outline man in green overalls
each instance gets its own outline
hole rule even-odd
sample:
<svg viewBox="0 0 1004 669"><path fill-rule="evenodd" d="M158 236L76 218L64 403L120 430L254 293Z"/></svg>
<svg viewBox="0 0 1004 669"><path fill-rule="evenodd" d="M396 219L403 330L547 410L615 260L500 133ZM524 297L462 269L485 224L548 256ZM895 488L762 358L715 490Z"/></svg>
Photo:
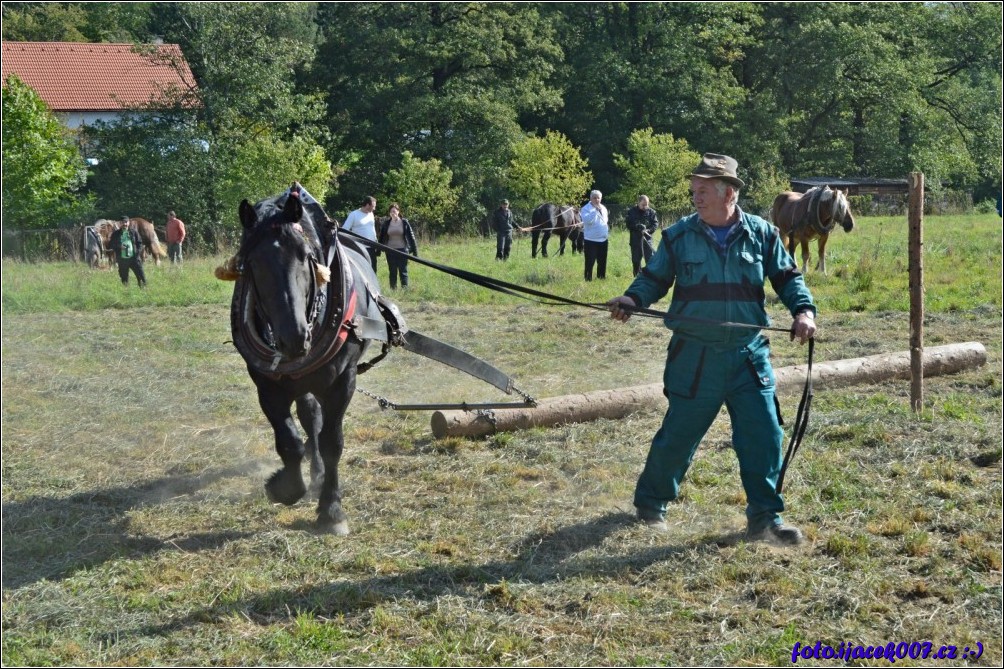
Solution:
<svg viewBox="0 0 1004 669"><path fill-rule="evenodd" d="M747 537L763 539L789 545L802 543L801 531L782 522L783 498L774 490L781 467L783 432L775 391L775 379L769 358L769 341L755 328L735 328L675 319L674 314L721 322L745 323L763 327L771 325L765 309L764 285L767 280L793 317L791 337L804 343L816 333L814 301L776 229L769 222L738 209L738 192L745 184L736 176L737 162L728 156L708 153L690 176L695 211L664 231L657 251L623 295L608 302L613 319L625 322L635 307L648 307L675 287L665 324L674 331L669 346L663 380L670 407L651 445L645 467L637 483L634 500L639 519L655 529L666 530L665 514L668 501L674 501L697 448L724 403L730 415L735 449L746 494Z"/></svg>

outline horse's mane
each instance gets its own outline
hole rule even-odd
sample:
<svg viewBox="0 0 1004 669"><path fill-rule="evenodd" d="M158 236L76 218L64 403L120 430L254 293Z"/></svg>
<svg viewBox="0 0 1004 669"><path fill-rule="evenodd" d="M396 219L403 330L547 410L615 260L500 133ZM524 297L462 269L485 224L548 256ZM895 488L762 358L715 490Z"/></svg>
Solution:
<svg viewBox="0 0 1004 669"><path fill-rule="evenodd" d="M834 191L834 202L832 206L831 214L832 218L838 221L843 221L847 219L850 213L848 200L845 194L841 191Z"/></svg>

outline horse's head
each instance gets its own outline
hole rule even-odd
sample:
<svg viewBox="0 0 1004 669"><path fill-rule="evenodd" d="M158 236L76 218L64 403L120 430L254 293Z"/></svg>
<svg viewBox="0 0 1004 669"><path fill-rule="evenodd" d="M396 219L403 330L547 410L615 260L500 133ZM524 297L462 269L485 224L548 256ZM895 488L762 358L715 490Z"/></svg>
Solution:
<svg viewBox="0 0 1004 669"><path fill-rule="evenodd" d="M831 215L834 221L840 224L843 229L847 232L851 232L854 226L854 222L846 192L839 190L834 190L833 203L831 209Z"/></svg>
<svg viewBox="0 0 1004 669"><path fill-rule="evenodd" d="M296 196L281 196L250 205L246 199L240 204L239 213L243 229L242 243L236 259L237 272L252 283L257 313L270 327L276 350L285 359L303 357L309 350L312 323L319 287L329 279L328 269L322 259L321 247L310 215Z"/></svg>
<svg viewBox="0 0 1004 669"><path fill-rule="evenodd" d="M819 197L819 220L827 232L838 224L848 233L853 229L854 223L846 193L840 190L833 190L825 185Z"/></svg>

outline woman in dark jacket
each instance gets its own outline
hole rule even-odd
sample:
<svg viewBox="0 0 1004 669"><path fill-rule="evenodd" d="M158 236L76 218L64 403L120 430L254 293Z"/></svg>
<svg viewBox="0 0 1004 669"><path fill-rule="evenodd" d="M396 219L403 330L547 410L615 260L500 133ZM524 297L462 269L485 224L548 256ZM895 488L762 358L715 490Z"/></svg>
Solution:
<svg viewBox="0 0 1004 669"><path fill-rule="evenodd" d="M382 220L378 237L378 242L394 249L417 256L417 244L413 230L408 220L402 217L398 203L392 203L389 208L387 217ZM408 258L400 254L388 251L386 254L388 263L391 289L396 289L399 274L402 288L408 288Z"/></svg>

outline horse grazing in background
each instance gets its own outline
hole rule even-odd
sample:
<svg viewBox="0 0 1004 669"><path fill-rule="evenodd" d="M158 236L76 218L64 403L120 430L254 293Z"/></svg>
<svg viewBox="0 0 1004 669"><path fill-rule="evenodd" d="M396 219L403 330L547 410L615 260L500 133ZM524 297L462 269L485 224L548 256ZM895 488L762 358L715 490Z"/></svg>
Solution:
<svg viewBox="0 0 1004 669"><path fill-rule="evenodd" d="M386 354L390 342L405 326L395 306L379 295L379 285L366 251L351 240L335 236L326 230L326 217L317 204L304 205L295 184L288 193L250 205L246 199L240 204L239 215L244 230L238 254L216 272L217 278L236 281L231 306L231 327L234 344L246 362L248 372L257 389L259 403L275 434L275 447L283 466L266 481L266 492L270 500L292 506L308 492L300 469L306 450L290 412L293 403L307 435L306 449L311 461L311 486L319 486L318 527L342 536L348 533L348 523L342 507L338 468L344 446L343 419L355 390L357 374ZM373 362L359 364L372 339L383 340L384 350Z"/></svg>
<svg viewBox="0 0 1004 669"><path fill-rule="evenodd" d="M813 239L817 239L818 256L816 269L826 275L825 256L825 247L830 233L838 223L848 233L855 227L846 194L839 190L832 190L828 187L815 187L803 194L792 192L784 192L776 197L772 206L772 220L785 239L789 253L794 257L796 244L801 244L802 272L806 273L809 257L809 242Z"/></svg>
<svg viewBox="0 0 1004 669"><path fill-rule="evenodd" d="M543 233L543 239L540 247L542 257L548 257L547 246L552 233L560 236L559 255L563 255L565 251L566 241L572 231L581 228L582 224L578 209L573 206L559 206L549 203L543 203L532 212L531 227L522 230L532 232L532 257L537 258L539 236ZM573 254L576 250L576 243L573 239ZM582 250L580 245L578 250Z"/></svg>

